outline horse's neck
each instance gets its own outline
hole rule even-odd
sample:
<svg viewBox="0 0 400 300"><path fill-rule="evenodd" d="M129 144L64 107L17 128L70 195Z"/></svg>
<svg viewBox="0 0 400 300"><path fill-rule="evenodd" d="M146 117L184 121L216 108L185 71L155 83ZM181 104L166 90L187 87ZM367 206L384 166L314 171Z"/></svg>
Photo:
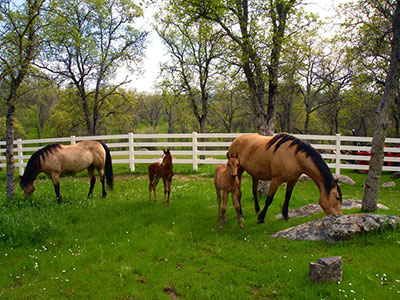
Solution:
<svg viewBox="0 0 400 300"><path fill-rule="evenodd" d="M312 163L304 167L304 174L305 174L311 178L315 183L320 191L321 195L322 193L322 192L326 190L325 187L323 176L321 173L321 171L317 168L313 162L310 162Z"/></svg>

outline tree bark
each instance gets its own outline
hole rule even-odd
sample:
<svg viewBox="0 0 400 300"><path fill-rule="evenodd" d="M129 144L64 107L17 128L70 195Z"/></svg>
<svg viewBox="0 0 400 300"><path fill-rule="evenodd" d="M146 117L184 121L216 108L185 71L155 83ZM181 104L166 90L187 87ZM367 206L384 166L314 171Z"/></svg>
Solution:
<svg viewBox="0 0 400 300"><path fill-rule="evenodd" d="M375 113L375 128L371 152L371 157L369 165L369 169L365 184L364 194L362 204L362 210L367 212L377 210L377 200L379 189L379 184L382 170L384 155L384 144L389 123L388 117L390 104L393 103L398 93L400 72L400 5L397 1L395 11L392 17L392 23L393 37L391 43L391 56L389 70L386 78L384 94L379 104Z"/></svg>

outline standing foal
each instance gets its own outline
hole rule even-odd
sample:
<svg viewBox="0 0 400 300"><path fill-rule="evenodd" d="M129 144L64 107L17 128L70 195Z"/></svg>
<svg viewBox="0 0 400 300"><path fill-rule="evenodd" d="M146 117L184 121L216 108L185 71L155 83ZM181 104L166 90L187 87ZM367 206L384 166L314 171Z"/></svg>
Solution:
<svg viewBox="0 0 400 300"><path fill-rule="evenodd" d="M167 194L167 201L169 205L169 203L171 186L172 178L174 175L173 169L172 158L171 154L169 150L163 150L164 156L163 154L163 159L161 163L156 162L149 165L148 169L149 177L149 201L151 201L151 196L152 190L154 193L155 202L157 201L156 188L160 178L164 179L163 180L164 188L164 195L163 204L165 207L166 199Z"/></svg>
<svg viewBox="0 0 400 300"><path fill-rule="evenodd" d="M240 182L238 177L239 159L239 155L235 153L229 154L228 152L227 155L228 161L226 165L222 164L217 166L215 170L214 183L216 191L218 204L218 219L220 224L219 228L222 229L224 221L226 223L226 208L229 195L231 191L237 215L239 227L243 228L241 217L241 202L240 204L241 197ZM223 200L222 209L221 206L221 191L222 189Z"/></svg>

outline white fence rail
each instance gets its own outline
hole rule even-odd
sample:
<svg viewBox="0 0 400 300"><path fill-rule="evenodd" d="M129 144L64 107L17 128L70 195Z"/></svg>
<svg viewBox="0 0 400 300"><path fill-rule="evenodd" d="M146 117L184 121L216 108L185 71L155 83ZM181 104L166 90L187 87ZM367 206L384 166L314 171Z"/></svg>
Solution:
<svg viewBox="0 0 400 300"><path fill-rule="evenodd" d="M19 169L19 173L22 175L27 162L33 153L47 144L54 143L73 144L85 140L98 140L106 143L110 149L114 164L128 164L133 173L136 164L156 162L160 160L163 148L169 148L174 158L174 164L192 164L195 171L200 164L218 164L226 162L225 155L232 141L241 134L219 133L204 134L195 132L182 134L133 134L94 136L69 137L34 140L14 140L15 166ZM329 167L334 169L336 174L340 174L340 169L368 170L369 153L371 148L372 138L367 137L342 136L338 134L334 136L326 135L294 135L304 140L308 140L315 149L320 152L323 158L327 160ZM400 171L400 139L387 138L383 171ZM0 141L0 166L5 168L5 141Z"/></svg>

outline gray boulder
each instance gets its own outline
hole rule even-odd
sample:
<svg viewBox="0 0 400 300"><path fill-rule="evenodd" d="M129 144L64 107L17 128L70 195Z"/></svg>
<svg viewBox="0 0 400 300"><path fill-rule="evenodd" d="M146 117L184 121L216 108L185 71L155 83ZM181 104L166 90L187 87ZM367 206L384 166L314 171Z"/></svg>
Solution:
<svg viewBox="0 0 400 300"><path fill-rule="evenodd" d="M286 229L269 236L275 238L280 237L295 240L324 240L328 242L336 242L347 239L350 239L363 232L369 232L384 228L392 228L400 224L400 217L396 216L377 214L350 214L348 215L329 215L320 219L311 221L297 226Z"/></svg>

